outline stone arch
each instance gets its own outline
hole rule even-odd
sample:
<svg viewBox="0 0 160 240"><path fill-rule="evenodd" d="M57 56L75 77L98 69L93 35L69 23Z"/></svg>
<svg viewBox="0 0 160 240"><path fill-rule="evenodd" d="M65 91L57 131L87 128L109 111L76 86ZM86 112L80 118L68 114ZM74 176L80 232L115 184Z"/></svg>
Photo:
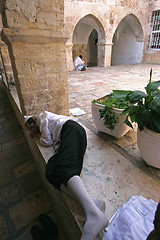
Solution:
<svg viewBox="0 0 160 240"><path fill-rule="evenodd" d="M92 64L100 66L104 66L104 52L103 55L101 50L102 46L102 42L104 46L105 40L105 32L103 27L101 23L94 15L90 14L89 14L80 19L76 25L73 32L72 38L72 42L73 46L72 51L73 59L79 54L83 55L83 57L87 65L92 65ZM91 48L91 45L95 45L95 53L97 56L91 54L91 51L88 50ZM91 61L91 60L92 56L94 60L94 62Z"/></svg>
<svg viewBox="0 0 160 240"><path fill-rule="evenodd" d="M144 36L142 26L140 22L137 17L133 14L129 14L122 19L114 33L112 41L113 45L112 48L111 65L130 64L137 64L141 62L143 57L144 40Z"/></svg>

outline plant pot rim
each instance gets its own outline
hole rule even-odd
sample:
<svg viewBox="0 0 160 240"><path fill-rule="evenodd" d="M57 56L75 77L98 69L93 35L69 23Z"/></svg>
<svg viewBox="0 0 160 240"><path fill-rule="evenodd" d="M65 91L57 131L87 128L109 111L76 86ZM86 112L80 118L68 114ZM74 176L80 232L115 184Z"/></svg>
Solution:
<svg viewBox="0 0 160 240"><path fill-rule="evenodd" d="M100 103L95 103L97 102L91 104L94 104L100 107L105 107L105 105ZM115 112L116 111L117 111L121 112L125 109L117 108L113 108ZM97 100L96 99L96 101L97 101Z"/></svg>
<svg viewBox="0 0 160 240"><path fill-rule="evenodd" d="M145 126L144 129L145 130L140 131L139 127L138 130L139 132L146 131L150 132L151 133L157 135L155 134L160 135L160 133L154 131L150 129Z"/></svg>
<svg viewBox="0 0 160 240"><path fill-rule="evenodd" d="M95 99L95 101L99 101L104 99L104 101L106 97L110 95L111 94L108 94L99 98ZM105 107L105 104L94 102L91 103L94 104L100 107ZM115 108L117 107L113 108L114 111L119 112L121 112L125 109L123 108Z"/></svg>

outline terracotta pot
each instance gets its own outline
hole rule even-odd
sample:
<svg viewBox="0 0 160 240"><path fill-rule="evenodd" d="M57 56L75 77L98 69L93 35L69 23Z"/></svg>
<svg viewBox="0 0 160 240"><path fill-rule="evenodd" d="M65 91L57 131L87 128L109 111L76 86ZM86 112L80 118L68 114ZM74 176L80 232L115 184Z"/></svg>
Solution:
<svg viewBox="0 0 160 240"><path fill-rule="evenodd" d="M103 109L105 106L101 104L97 103L92 103L92 115L93 121L98 131L106 133L115 137L116 138L120 138L128 132L128 131L132 129L124 123L126 116L120 116L123 110L115 108L113 112L114 112L115 116L119 118L119 120L114 129L115 130L111 130L104 125L104 120L100 118L99 111L99 109Z"/></svg>
<svg viewBox="0 0 160 240"><path fill-rule="evenodd" d="M137 130L137 144L141 155L143 159L148 165L158 168L160 168L160 133L153 132L153 131L147 128L144 128L143 132L138 129Z"/></svg>

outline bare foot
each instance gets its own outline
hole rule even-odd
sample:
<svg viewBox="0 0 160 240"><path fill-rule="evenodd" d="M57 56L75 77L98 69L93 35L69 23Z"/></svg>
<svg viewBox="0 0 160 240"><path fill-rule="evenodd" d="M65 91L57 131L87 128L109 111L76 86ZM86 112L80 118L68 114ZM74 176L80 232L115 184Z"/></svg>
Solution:
<svg viewBox="0 0 160 240"><path fill-rule="evenodd" d="M105 214L101 211L99 210L95 212L90 214L87 219L83 229L82 234L81 240L94 240L97 235L109 224L109 221Z"/></svg>
<svg viewBox="0 0 160 240"><path fill-rule="evenodd" d="M97 207L104 213L105 213L106 205L104 201L102 200L96 199L92 199Z"/></svg>
<svg viewBox="0 0 160 240"><path fill-rule="evenodd" d="M106 205L104 201L102 200L96 199L92 199L98 209L104 213L105 213ZM76 219L79 221L84 222L86 221L86 217L84 216L76 215Z"/></svg>

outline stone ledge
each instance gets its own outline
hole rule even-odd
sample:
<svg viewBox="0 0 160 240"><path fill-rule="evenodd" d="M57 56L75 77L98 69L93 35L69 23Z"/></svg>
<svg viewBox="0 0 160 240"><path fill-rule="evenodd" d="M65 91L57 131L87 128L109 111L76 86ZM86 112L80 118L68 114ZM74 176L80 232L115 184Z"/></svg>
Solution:
<svg viewBox="0 0 160 240"><path fill-rule="evenodd" d="M4 42L6 37L9 42L16 42L35 43L66 43L66 42L68 39L67 32L63 31L61 32L49 30L30 29L22 28L3 28L2 33L1 32L3 41L4 39Z"/></svg>
<svg viewBox="0 0 160 240"><path fill-rule="evenodd" d="M47 190L49 198L53 204L53 209L56 215L59 222L63 229L62 230L67 240L75 240L80 239L81 235L80 225L73 215L72 210L71 212L70 206L74 206L75 210L76 209L78 205L77 204L74 200L62 193L57 190L55 190L51 184L49 184L45 178L45 166L48 159L53 153L53 148L51 147L43 147L38 144L38 140L36 139L32 139L26 130L25 126L24 125L24 120L21 112L9 90L5 84L6 88L6 91L8 95L10 102L14 110L18 120L23 129L25 135L35 160L41 176L44 184Z"/></svg>
<svg viewBox="0 0 160 240"><path fill-rule="evenodd" d="M23 130L30 147L32 153L36 162L38 168L42 179L47 190L49 196L53 205L53 209L59 221L63 228L62 230L66 236L67 240L77 240L81 238L81 233L84 223L85 216L84 211L79 203L75 200L65 194L64 193L54 189L52 185L48 183L45 177L45 167L48 160L53 154L53 146L48 147L44 147L39 144L39 138L31 138L29 134L24 125L24 120L21 112L20 107L17 101L16 92L10 91L6 86L6 90L10 101L15 111L15 113ZM96 179L94 175L94 169L90 180L90 169L88 172L88 166L92 158L92 153L90 158L86 152L85 156L86 160L86 165L85 163L82 172L82 179L89 193L96 198L97 194L93 189L88 186L93 184L87 184L87 181L94 183ZM91 139L92 139L92 134L88 129L83 126ZM98 240L99 240L103 237L100 234L100 239L98 236Z"/></svg>
<svg viewBox="0 0 160 240"><path fill-rule="evenodd" d="M150 198L157 202L159 201L159 190L160 184L155 178L147 174L136 166L126 158L120 154L120 152L112 148L110 145L103 141L95 134L85 127L87 134L88 143L86 153L84 157L84 162L81 177L88 192L92 198L104 200L107 207L106 214L110 220L115 213L132 195L142 195L147 198ZM44 153L42 148L40 149L36 142L26 133L26 129L24 125L23 117L9 92L9 99L12 104L18 119L23 128L30 146L31 150L34 155L36 162L49 195L53 204L53 208L61 224L63 224L62 230L65 232L68 240L76 240L80 239L81 233L78 217L83 216L83 212L77 202L56 190L47 182L44 176L45 170L46 159L52 155L52 147L48 148L44 147ZM148 186L145 189L144 186Z"/></svg>

